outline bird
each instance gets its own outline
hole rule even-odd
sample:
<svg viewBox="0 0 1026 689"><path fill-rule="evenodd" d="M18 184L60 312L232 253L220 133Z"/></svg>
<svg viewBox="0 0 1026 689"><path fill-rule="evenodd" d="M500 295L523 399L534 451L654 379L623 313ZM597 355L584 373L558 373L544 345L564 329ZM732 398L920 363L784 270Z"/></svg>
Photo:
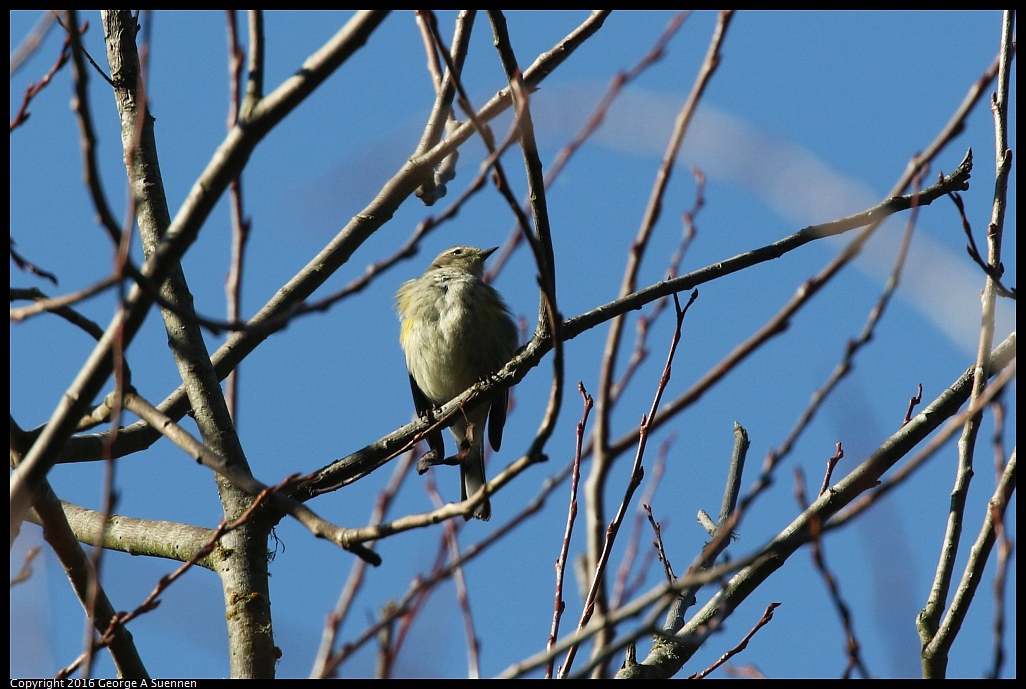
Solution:
<svg viewBox="0 0 1026 689"><path fill-rule="evenodd" d="M433 408L441 406L502 368L514 356L519 340L518 329L502 296L483 280L484 262L499 248L481 249L469 246L454 246L440 253L421 276L403 283L396 294L396 308L400 321L400 343L405 355L415 407L420 416L428 417ZM459 452L446 459L441 432L428 433L427 440L429 449L418 462L419 474L437 464L459 464L461 471L461 501L474 496L485 486L484 443L486 420L490 445L496 452L500 449L510 390L506 388L495 393L490 401L456 415L450 428ZM473 510L473 517L487 521L491 515L490 501L486 498Z"/></svg>

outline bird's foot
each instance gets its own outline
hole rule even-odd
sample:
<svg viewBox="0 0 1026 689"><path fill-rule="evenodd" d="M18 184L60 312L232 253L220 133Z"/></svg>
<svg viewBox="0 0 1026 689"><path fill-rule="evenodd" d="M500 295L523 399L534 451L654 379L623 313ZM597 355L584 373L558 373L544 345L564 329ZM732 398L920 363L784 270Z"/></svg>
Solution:
<svg viewBox="0 0 1026 689"><path fill-rule="evenodd" d="M441 454L434 450L429 450L420 457L417 464L417 468L418 474L424 474L430 467L445 463L444 459L440 459Z"/></svg>
<svg viewBox="0 0 1026 689"><path fill-rule="evenodd" d="M442 465L455 466L459 466L470 450L461 450L458 454L448 457L443 457L442 454L434 450L430 450L419 458L417 468L419 474L424 474L429 467Z"/></svg>

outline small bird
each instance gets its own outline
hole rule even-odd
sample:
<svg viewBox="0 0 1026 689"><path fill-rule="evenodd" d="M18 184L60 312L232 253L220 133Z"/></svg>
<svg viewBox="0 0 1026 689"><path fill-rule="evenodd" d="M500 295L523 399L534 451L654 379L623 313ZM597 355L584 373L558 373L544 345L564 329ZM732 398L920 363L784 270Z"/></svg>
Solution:
<svg viewBox="0 0 1026 689"><path fill-rule="evenodd" d="M439 254L421 277L403 283L396 295L396 308L401 322L400 343L404 351L416 409L421 416L427 416L433 407L441 406L500 369L511 359L518 346L518 330L508 308L499 293L482 279L485 260L498 248L483 249L457 245ZM497 393L491 401L456 416L450 430L457 444L458 454L450 458L444 458L444 445L440 431L427 436L429 451L418 461L418 471L423 474L429 466L440 464L460 464L462 481L461 500L474 495L486 484L484 465L484 432L487 419L489 441L495 451L499 451L508 403L508 388ZM473 512L475 519L488 520L492 512L487 498Z"/></svg>

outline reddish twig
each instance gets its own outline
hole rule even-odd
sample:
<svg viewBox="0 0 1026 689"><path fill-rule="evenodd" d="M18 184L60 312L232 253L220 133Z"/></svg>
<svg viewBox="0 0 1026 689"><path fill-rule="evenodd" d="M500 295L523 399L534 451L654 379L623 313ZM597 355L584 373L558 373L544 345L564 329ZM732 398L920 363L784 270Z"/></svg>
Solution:
<svg viewBox="0 0 1026 689"><path fill-rule="evenodd" d="M908 424L913 415L913 412L916 406L922 402L922 384L920 383L917 388L917 394L910 398L905 416L903 420L902 425Z"/></svg>
<svg viewBox="0 0 1026 689"><path fill-rule="evenodd" d="M995 576L993 584L995 611L993 629L993 664L988 676L993 679L1000 678L1005 658L1005 618L1006 590L1010 559L1014 546L1004 527L1004 521L998 512L998 506L992 506L991 510L998 547Z"/></svg>
<svg viewBox="0 0 1026 689"><path fill-rule="evenodd" d="M821 496L826 492L830 484L833 471L837 464L844 456L844 452L842 447L842 443L839 440L836 444L836 449L835 454L828 459L827 466L821 486L818 495Z"/></svg>
<svg viewBox="0 0 1026 689"><path fill-rule="evenodd" d="M621 299L636 292L639 272L655 227L662 214L664 196L674 169L679 152L697 107L721 60L721 48L733 16L732 11L721 9L704 58L688 96L678 112L653 182L642 218L629 250L618 295ZM626 318L621 314L610 320L599 371L599 385L596 397L596 414L591 471L586 486L589 505L587 525L588 566L593 574L603 548L603 529L607 520L604 498L609 473L618 454L610 448L612 408L616 405L613 395ZM600 589L597 604L604 615L606 604L604 592ZM655 410L645 423L651 425L656 418ZM598 646L610 639L599 637Z"/></svg>
<svg viewBox="0 0 1026 689"><path fill-rule="evenodd" d="M266 499L282 490L294 477L289 477L278 485L268 487L257 496L239 518L228 524L223 519L206 544L173 572L163 575L150 594L132 611L119 613L114 616L106 632L92 642L92 650L84 653L55 675L55 679L62 679L67 677L85 662L92 653L108 645L112 640L116 629L124 626L136 618L157 608L160 604L159 596L201 559L211 553L223 536L237 529L250 520Z"/></svg>
<svg viewBox="0 0 1026 689"><path fill-rule="evenodd" d="M11 51L10 62L10 76L12 77L39 48L55 23L55 13L50 10L43 10L36 24L17 47Z"/></svg>
<svg viewBox="0 0 1026 689"><path fill-rule="evenodd" d="M71 38L66 38L57 60L47 73L38 82L29 84L26 88L22 102L17 112L10 122L10 132L22 124L30 117L29 105L33 98L49 84L54 76L68 61L71 55ZM88 24L82 24L81 33L86 31Z"/></svg>
<svg viewBox="0 0 1026 689"><path fill-rule="evenodd" d="M664 297L655 301L652 310L647 314L641 314L638 318L636 328L637 334L634 348L621 378L615 383L611 392L611 398L615 403L637 370L647 357L649 352L645 342L650 329L665 309L668 298ZM683 217L684 230L681 241L671 258L665 274L667 280L677 276L680 264L697 232L694 221L704 204L705 175L696 167L691 167L696 180L695 202L690 210L684 212Z"/></svg>
<svg viewBox="0 0 1026 689"><path fill-rule="evenodd" d="M627 542L623 556L614 581L612 593L610 597L610 608L615 609L625 600L630 598L643 584L647 579L647 574L657 554L654 550L646 548L641 562L632 580L628 581L641 541L646 519L644 506L652 504L656 489L665 471L666 459L669 450L676 438L672 432L660 445L651 470L646 472L648 479L646 487L639 500L641 507L637 511L630 537Z"/></svg>
<svg viewBox="0 0 1026 689"><path fill-rule="evenodd" d="M956 192L952 192L949 196L957 208L964 232L968 241L966 249L969 256L994 283L998 295L1014 299L1016 298L1016 288L1006 288L1001 281L1004 271L1004 264L990 265L980 254L975 241L971 225L966 215L965 208L960 195ZM988 235L992 235L995 231L992 225L988 229Z"/></svg>
<svg viewBox="0 0 1026 689"><path fill-rule="evenodd" d="M10 587L23 583L32 577L33 571L31 563L41 550L41 546L36 546L29 549L24 558L22 566L17 575L10 579Z"/></svg>
<svg viewBox="0 0 1026 689"><path fill-rule="evenodd" d="M761 618L737 646L721 656L716 662L705 670L690 677L689 679L701 679L705 677L732 657L743 651L758 630L767 624L772 620L774 610L782 604L779 603L770 603L765 610Z"/></svg>
<svg viewBox="0 0 1026 689"><path fill-rule="evenodd" d="M812 519L810 523L810 553L814 564L826 586L836 611L841 621L846 641L847 663L841 677L849 679L854 668L858 668L863 678L869 679L870 675L860 653L860 645L855 635L850 607L843 599L837 579L827 565L822 540L822 522L818 519ZM802 470L796 466L795 471L795 496L800 510L807 510L809 505L805 492L804 476ZM843 453L838 442L838 451L829 462L828 475ZM828 484L830 478L825 478L824 485Z"/></svg>
<svg viewBox="0 0 1026 689"><path fill-rule="evenodd" d="M993 641L993 662L987 677L993 679L1000 678L1005 659L1005 615L1007 576L1014 545L1004 526L1004 521L997 512L996 505L991 507L997 545L997 555L993 585L994 601L994 617L992 637ZM994 453L994 464L996 480L1000 482L1006 464L1004 444L1005 420L1005 405L1002 398L995 398L990 405L993 415L994 430L992 442Z"/></svg>
<svg viewBox="0 0 1026 689"><path fill-rule="evenodd" d="M37 266L20 255L15 249L15 242L12 236L10 239L10 257L18 268L29 272L35 275L48 280L55 286L58 286L58 279L54 274Z"/></svg>
<svg viewBox="0 0 1026 689"><path fill-rule="evenodd" d="M251 227L251 219L244 215L241 173L233 179L229 186L229 193L232 227L231 256L225 286L227 307L226 316L229 322L238 322L241 317L241 298L245 248L248 241ZM245 54L238 42L235 10L226 10L228 41L229 94L227 124L229 133L239 123L242 94L242 81ZM235 367L227 377L225 383L225 400L230 415L237 424L237 408L239 377L239 368Z"/></svg>
<svg viewBox="0 0 1026 689"><path fill-rule="evenodd" d="M457 602L464 624L467 645L468 679L480 679L480 669L479 664L480 648L471 611L467 583L462 566L455 566L452 573L452 578L455 585ZM457 536L463 527L459 520L451 520L444 521L438 555L433 569L438 570L444 565L446 553L450 562L460 562L460 552ZM396 647L398 651L416 615L423 610L423 606L427 601L427 594L421 598L416 610L404 616L401 632ZM432 473L424 484L435 506L443 506L447 502L438 491Z"/></svg>
<svg viewBox="0 0 1026 689"><path fill-rule="evenodd" d="M361 590L368 564L363 558L355 558L348 577L334 608L327 616L318 651L311 673L311 679L323 679L331 676L326 673L326 663L357 594ZM376 524L381 522L395 498L403 481L413 463L414 454L411 450L397 464L389 482L379 494L368 523ZM368 542L367 549L373 549L374 543Z"/></svg>
<svg viewBox="0 0 1026 689"><path fill-rule="evenodd" d="M560 552L555 565L556 574L555 597L553 618L546 647L550 650L558 637L559 623L565 608L565 602L563 598L563 587L565 571L573 529L578 510L577 493L580 476L581 451L586 423L593 405L593 399L585 390L583 382L579 382L578 388L583 400L582 417L576 428L576 441L572 472L567 520ZM545 670L545 678L551 680L554 662L554 657L547 662Z"/></svg>
<svg viewBox="0 0 1026 689"><path fill-rule="evenodd" d="M647 445L649 421L655 414L671 375L673 359L681 337L683 321L687 311L697 298L699 292L695 289L686 305L682 309L675 294L674 299L677 316L676 325L666 361L649 413L643 416L640 427L641 428L635 460L625 494L616 514L607 527L602 549L592 575L591 587L586 598L583 612L578 625L578 631L582 631L587 625L595 609L599 588L605 577L605 571L614 542L632 497L644 476L642 462ZM565 678L569 672L579 645L575 644L568 649L567 655L559 674L560 678Z"/></svg>
<svg viewBox="0 0 1026 689"><path fill-rule="evenodd" d="M881 500L886 495L904 483L953 437L968 418L980 412L1016 375L1016 363L1014 359L1000 374L993 379L982 397L972 403L962 412L952 415L945 425L931 437L929 441L910 459L903 465L892 473L887 480L881 481L872 491L852 502L850 506L832 519L826 527L830 529L841 527Z"/></svg>
<svg viewBox="0 0 1026 689"><path fill-rule="evenodd" d="M549 188L576 153L601 125L612 104L626 86L664 56L666 46L689 15L690 11L682 11L673 17L650 51L630 70L616 74L612 79L605 93L579 132L571 142L561 149L549 166L545 178L545 187ZM518 226L514 226L500 251L490 260L489 276L494 276L500 271L519 244L522 237Z"/></svg>
<svg viewBox="0 0 1026 689"><path fill-rule="evenodd" d="M668 582L673 582L676 578L673 572L672 566L666 554L661 535L661 525L653 518L651 507L647 504L643 505L654 533L655 539L653 543L658 553L660 562L664 564L664 571Z"/></svg>
<svg viewBox="0 0 1026 689"><path fill-rule="evenodd" d="M344 645L336 652L331 654L324 664L325 676L332 676L338 667L369 641L375 638L382 628L400 618L406 618L418 601L440 583L451 577L457 568L462 566L474 559L493 544L503 539L515 528L521 525L526 519L539 511L544 503L544 495L535 499L505 524L501 526L479 542L463 550L458 559L433 569L427 577L415 577L408 591L387 614L364 630L356 639Z"/></svg>

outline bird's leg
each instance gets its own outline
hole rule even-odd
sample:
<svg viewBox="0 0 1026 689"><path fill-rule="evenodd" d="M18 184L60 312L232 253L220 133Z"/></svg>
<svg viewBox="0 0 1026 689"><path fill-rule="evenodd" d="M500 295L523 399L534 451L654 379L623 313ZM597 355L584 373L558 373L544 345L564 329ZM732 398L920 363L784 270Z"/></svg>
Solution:
<svg viewBox="0 0 1026 689"><path fill-rule="evenodd" d="M425 437L429 450L418 459L417 470L419 474L425 473L429 467L449 463L443 458L445 457L444 442L441 430L436 430L428 433Z"/></svg>
<svg viewBox="0 0 1026 689"><path fill-rule="evenodd" d="M441 465L458 466L464 463L470 454L476 428L474 423L468 420L463 441L459 445L457 454L449 457L444 457L444 450L441 445L437 449L432 449L418 460L418 473L423 474L428 467Z"/></svg>
<svg viewBox="0 0 1026 689"><path fill-rule="evenodd" d="M463 440L460 444L457 455L451 458L453 464L462 464L466 459L470 453L476 431L476 424L468 420Z"/></svg>

